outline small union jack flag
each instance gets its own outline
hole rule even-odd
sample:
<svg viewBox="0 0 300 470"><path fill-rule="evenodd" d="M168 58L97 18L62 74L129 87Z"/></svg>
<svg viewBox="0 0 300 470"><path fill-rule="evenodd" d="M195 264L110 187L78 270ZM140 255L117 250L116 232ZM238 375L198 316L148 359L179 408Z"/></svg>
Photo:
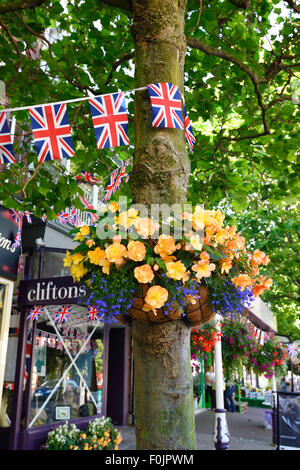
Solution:
<svg viewBox="0 0 300 470"><path fill-rule="evenodd" d="M20 273L23 271L24 267L24 265L23 254L21 254L19 258L17 272Z"/></svg>
<svg viewBox="0 0 300 470"><path fill-rule="evenodd" d="M184 109L184 117L185 133L186 139L189 146L190 150L193 150L194 145L196 140L192 129L192 124L187 114L185 105L183 105Z"/></svg>
<svg viewBox="0 0 300 470"><path fill-rule="evenodd" d="M69 223L70 225L74 225L74 219L68 212L62 211L61 212L57 214L57 219L60 223L65 224Z"/></svg>
<svg viewBox="0 0 300 470"><path fill-rule="evenodd" d="M29 211L25 211L24 214L28 223L32 224L32 221Z"/></svg>
<svg viewBox="0 0 300 470"><path fill-rule="evenodd" d="M43 213L42 220L44 222L48 221L47 220L47 216L44 214Z"/></svg>
<svg viewBox="0 0 300 470"><path fill-rule="evenodd" d="M110 181L106 188L104 198L103 196L102 202L108 202L110 199L114 191L115 181L116 178L118 173L118 170L114 170L111 174L110 177Z"/></svg>
<svg viewBox="0 0 300 470"><path fill-rule="evenodd" d="M100 319L99 314L99 310L97 308L93 307L89 307L88 310L87 314L86 314L88 319L92 321L98 320Z"/></svg>
<svg viewBox="0 0 300 470"><path fill-rule="evenodd" d="M116 147L129 144L128 129L128 119L126 101L123 91L118 93L115 93L106 95L98 96L89 99L92 117L97 143L98 149Z"/></svg>
<svg viewBox="0 0 300 470"><path fill-rule="evenodd" d="M74 224L76 227L81 224L81 220L77 213L75 208L73 208L75 207L71 208L71 215L73 219L74 223Z"/></svg>
<svg viewBox="0 0 300 470"><path fill-rule="evenodd" d="M287 346L288 352L290 356L291 357L292 357L296 356L297 352L297 347L293 344L288 344Z"/></svg>
<svg viewBox="0 0 300 470"><path fill-rule="evenodd" d="M22 229L18 228L16 236L14 242L12 246L12 248L18 248L21 244L21 230Z"/></svg>
<svg viewBox="0 0 300 470"><path fill-rule="evenodd" d="M115 182L113 189L113 193L114 193L118 190L122 180L125 176L126 172L126 168L129 162L130 161L125 161L127 162L124 162L120 170Z"/></svg>
<svg viewBox="0 0 300 470"><path fill-rule="evenodd" d="M30 311L27 317L27 320L38 320L40 316L44 311L44 307L40 305L35 305Z"/></svg>
<svg viewBox="0 0 300 470"><path fill-rule="evenodd" d="M150 97L152 108L152 126L155 127L173 128L184 129L182 110L182 105L180 92L177 86L169 83L158 83L147 85Z"/></svg>
<svg viewBox="0 0 300 470"><path fill-rule="evenodd" d="M50 160L57 160L74 156L74 151L71 133L71 129L69 123L66 104L46 105L34 107L29 109L32 128L39 163Z"/></svg>
<svg viewBox="0 0 300 470"><path fill-rule="evenodd" d="M82 171L77 175L75 177L76 181L86 183L92 185L101 183L99 182L101 181L90 173L86 171Z"/></svg>
<svg viewBox="0 0 300 470"><path fill-rule="evenodd" d="M94 206L91 204L87 198L88 197L84 197L80 196L80 199L83 205L84 209L89 210L95 210ZM96 214L92 212L89 212L89 215L91 219L92 224L94 224L98 222L99 218L100 217Z"/></svg>
<svg viewBox="0 0 300 470"><path fill-rule="evenodd" d="M68 320L72 310L72 306L70 305L64 305L66 306L61 306L56 313L55 320L55 322L60 323L66 322Z"/></svg>
<svg viewBox="0 0 300 470"><path fill-rule="evenodd" d="M0 163L15 163L15 159L13 151L13 146L11 137L8 125L6 114L5 112L0 112Z"/></svg>

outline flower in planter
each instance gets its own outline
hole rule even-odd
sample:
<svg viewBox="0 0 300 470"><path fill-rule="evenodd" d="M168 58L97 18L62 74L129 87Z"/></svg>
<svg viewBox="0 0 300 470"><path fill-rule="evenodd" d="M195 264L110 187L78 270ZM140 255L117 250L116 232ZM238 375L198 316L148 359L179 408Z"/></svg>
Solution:
<svg viewBox="0 0 300 470"><path fill-rule="evenodd" d="M105 239L97 235L97 228L85 226L71 230L78 244L72 252L67 252L64 264L69 268L74 280L84 282L87 287L87 295L80 300L86 305L96 305L103 317L109 320L119 315L130 314L133 302L139 295L141 286L147 284L149 288L157 287L147 295L152 305L144 300L145 308L157 309L164 307L168 312L174 302L189 316L188 305L197 305L200 290L209 292L209 302L214 312L219 312L225 316L236 312L240 314L253 298L253 294L260 295L271 286L271 278L263 271L268 263L268 257L258 250L253 253L247 251L245 240L234 226L224 226L225 215L219 210L205 210L199 207L189 214L182 213L182 219L187 221L187 229L180 239L175 237L175 217L159 223L149 218L140 216L138 210L132 207L122 213L117 203L110 203L99 217L100 227L102 223L111 235ZM167 222L170 234L159 233L158 229L166 226Z"/></svg>

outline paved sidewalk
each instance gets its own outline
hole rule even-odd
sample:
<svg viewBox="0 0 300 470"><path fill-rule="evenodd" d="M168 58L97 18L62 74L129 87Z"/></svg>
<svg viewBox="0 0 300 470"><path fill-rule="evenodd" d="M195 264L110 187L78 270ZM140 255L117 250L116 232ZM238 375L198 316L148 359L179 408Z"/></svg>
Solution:
<svg viewBox="0 0 300 470"><path fill-rule="evenodd" d="M253 407L249 407L244 413L227 413L227 422L231 439L229 450L275 450L276 448L272 443L272 430L265 430L264 423L264 418L266 409ZM197 450L215 450L214 444L212 438L214 427L214 414L211 410L206 409L195 411L195 424L196 430ZM134 426L116 426L121 433L123 438L122 442L119 446L119 450L135 450L135 430Z"/></svg>

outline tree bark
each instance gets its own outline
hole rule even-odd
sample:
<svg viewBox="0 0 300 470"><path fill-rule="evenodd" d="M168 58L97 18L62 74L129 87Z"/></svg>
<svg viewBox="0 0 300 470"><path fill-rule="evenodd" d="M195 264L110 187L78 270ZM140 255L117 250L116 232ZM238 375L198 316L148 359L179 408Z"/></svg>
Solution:
<svg viewBox="0 0 300 470"><path fill-rule="evenodd" d="M133 320L132 328L135 380L135 408L137 449L162 450L196 449L190 350L190 329L180 320L170 321L166 323L144 323ZM133 170L130 178L133 202L147 205L185 203L190 169L190 164L186 149L184 130L173 129L153 128L150 99L148 91L140 91L135 93L135 144ZM134 4L134 18L132 29L135 45L135 88L143 87L151 83L167 82L176 84L183 93L184 61L186 49L186 39L184 33L184 18L186 1L174 0L136 0Z"/></svg>
<svg viewBox="0 0 300 470"><path fill-rule="evenodd" d="M161 324L143 323L134 320L132 327L135 385L136 446L138 450L195 450L195 430L190 352L190 330L182 321L178 320Z"/></svg>
<svg viewBox="0 0 300 470"><path fill-rule="evenodd" d="M190 163L187 155L184 131L176 129L153 128L151 124L152 120L151 105L148 90L135 93L135 141L134 162L131 180L132 197L135 202L147 204L156 203L164 203L169 204L185 202L188 181L190 169ZM144 87L150 83L168 82L176 84L183 93L184 67L184 61L186 50L186 39L184 33L184 17L186 1L174 0L154 0L142 1L135 1L134 19L132 29L135 45L135 88Z"/></svg>

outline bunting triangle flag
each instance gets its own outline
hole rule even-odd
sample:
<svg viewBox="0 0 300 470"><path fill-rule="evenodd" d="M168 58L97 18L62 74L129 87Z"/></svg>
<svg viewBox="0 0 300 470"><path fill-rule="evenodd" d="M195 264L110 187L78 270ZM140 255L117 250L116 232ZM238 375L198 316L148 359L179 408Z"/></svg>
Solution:
<svg viewBox="0 0 300 470"><path fill-rule="evenodd" d="M152 108L152 126L156 127L173 128L184 129L184 125L182 111L182 106L181 95L178 87L170 83L156 83L147 85L150 97Z"/></svg>
<svg viewBox="0 0 300 470"><path fill-rule="evenodd" d="M35 143L39 163L46 161L58 160L75 156L73 145L66 104L62 103L63 104L45 105L30 108L29 111L33 135Z"/></svg>
<svg viewBox="0 0 300 470"><path fill-rule="evenodd" d="M116 147L129 144L128 129L128 114L125 96L123 92L106 95L96 96L89 99L90 106L97 144L98 149Z"/></svg>
<svg viewBox="0 0 300 470"><path fill-rule="evenodd" d="M4 112L0 112L0 163L15 163L15 159L13 151L13 146L5 111Z"/></svg>

